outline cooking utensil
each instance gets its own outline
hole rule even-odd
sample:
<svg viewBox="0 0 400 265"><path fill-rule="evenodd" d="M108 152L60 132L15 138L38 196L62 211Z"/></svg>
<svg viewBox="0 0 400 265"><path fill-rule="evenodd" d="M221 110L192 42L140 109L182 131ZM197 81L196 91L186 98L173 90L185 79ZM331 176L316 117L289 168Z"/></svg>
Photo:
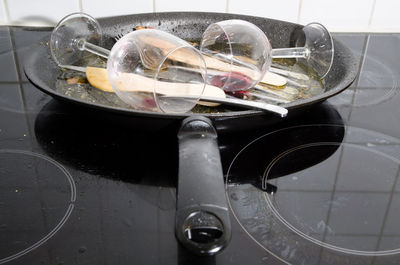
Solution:
<svg viewBox="0 0 400 265"><path fill-rule="evenodd" d="M196 105L200 96L203 92L205 86L206 68L205 63L199 51L184 41L171 34L155 29L148 29L127 34L110 51L89 41L95 38L101 38L101 29L95 18L83 13L74 13L63 18L54 29L50 41L50 51L55 62L59 65L70 65L81 59L84 51L90 52L108 59L107 69L111 85L118 96L125 102L135 108L146 110L179 113L188 111ZM187 69L196 68L189 74L185 72L178 72L175 68L171 69L167 66L178 64L174 59L174 53L184 54L196 63L192 65L184 65ZM184 100L170 102L168 98L158 96L164 93L168 94L173 93L191 96L191 100ZM132 87L136 88L146 83L151 93L143 93L136 89L126 90L127 83ZM160 82L159 73L160 69L171 72L166 82ZM160 48L153 45L146 39L161 40L168 44ZM154 82L149 81L143 76L145 72L153 78ZM174 83L174 87L171 91L170 82ZM185 77L183 82L181 76Z"/></svg>
<svg viewBox="0 0 400 265"><path fill-rule="evenodd" d="M272 112L280 115L282 118L287 116L288 112L288 110L282 107L262 102L253 101L237 99L238 98L218 98L206 96L201 96L201 100L210 102L219 103L223 103L227 105L237 106L259 110L270 112ZM170 99L182 99L180 98L191 99L195 97L188 95L183 96L181 95L170 95L172 96L166 95L168 96L161 96Z"/></svg>
<svg viewBox="0 0 400 265"><path fill-rule="evenodd" d="M61 68L67 69L80 72L85 73L88 81L92 86L101 90L105 92L115 92L111 85L105 68L95 67L87 66L89 67L82 67L70 65L60 65ZM126 92L153 93L154 80L148 77L142 76L136 74L130 73L126 73L123 77L126 81L122 84L120 89ZM163 95L179 95L180 90L179 87L183 89L187 88L188 91L191 91L189 86L198 86L198 84L180 83L173 83L169 82L164 85L165 89L163 92ZM224 91L214 86L206 85L204 89L203 95L218 98L225 98L226 96ZM133 79L140 80L140 85L137 85L136 81L133 85L130 81ZM203 102L202 104L208 106L213 106L216 104L207 103ZM193 95L194 100L198 95ZM158 82L163 82L161 81L155 81Z"/></svg>
<svg viewBox="0 0 400 265"><path fill-rule="evenodd" d="M211 13L182 13L155 13L118 17L105 18L99 20L104 35L104 47L110 47L114 44L113 37L121 32L129 33L134 25L140 25L152 27L176 34L180 38L189 40L200 39L201 35L209 24L223 20L232 19L248 20L256 25L267 35L273 47L289 47L292 33L302 28L300 25L269 19L238 15ZM160 130L164 129L177 130L184 118L196 115L192 113L179 114L159 113L114 106L99 100L90 101L86 99L71 98L56 89L55 82L62 72L60 68L51 60L49 47L45 45L46 39L32 47L31 52L24 64L25 72L31 82L40 89L57 99L67 102L74 103L99 110L95 116L101 115L105 120L108 116L114 122L119 121L128 122L143 130ZM289 109L291 118L301 115L308 107L336 94L347 88L355 78L357 71L357 65L350 51L339 42L335 40L335 51L333 65L331 69L324 79L325 92L308 99L303 99L281 105ZM282 120L271 113L253 110L232 109L225 112L205 113L201 115L209 118L219 134L233 133L267 126ZM194 164L202 170L209 166L198 163ZM196 134L196 126L185 126L186 129L192 129ZM203 189L204 196L211 196L207 191ZM189 188L198 188L195 184ZM216 193L224 194L223 190ZM223 228L229 230L228 225ZM183 190L178 190L178 195ZM210 179L211 183L216 179ZM118 31L115 30L118 24ZM185 177L180 174L180 178Z"/></svg>
<svg viewBox="0 0 400 265"><path fill-rule="evenodd" d="M268 39L265 34L257 26L247 21L234 19L217 22L210 25L203 34L200 47L202 53L212 58L217 62L222 61L226 64L223 68L219 62L215 66L210 59L206 68L221 71L221 73L217 74L216 81L212 80L211 84L216 85L227 91L241 91L246 90L258 84L270 67L273 58L295 58L302 61L305 65L315 71L318 77L323 78L327 73L331 67L333 59L333 41L328 31L320 23L311 23L302 28L301 34L296 34L295 44L297 48L288 48L272 49ZM290 75L287 73L280 71L282 74ZM223 80L218 76L224 76Z"/></svg>
<svg viewBox="0 0 400 265"><path fill-rule="evenodd" d="M203 53L203 57L206 63L207 67L207 74L213 76L224 74L231 71L234 72L243 72L252 75L254 70L250 69L247 69L244 63L237 65L233 65L222 58L215 58L206 53ZM259 82L265 83L277 87L284 87L288 81L283 76L293 77L295 78L299 76L299 74L295 73L292 74L288 71L273 68L271 72L265 71ZM175 60L188 63L189 64L196 64L196 61L191 58L187 54L181 53L175 53L173 56ZM163 40L147 38L149 39L145 40L150 44L162 49L162 47L168 46L168 43ZM114 39L119 40L124 36L119 35ZM242 56L236 56L238 58Z"/></svg>
<svg viewBox="0 0 400 265"><path fill-rule="evenodd" d="M226 98L225 92L220 88L210 85L206 85L199 104L211 107L219 105L221 103L234 106L238 106L246 108L274 112L279 114L283 117L287 115L287 110L282 107L261 102L255 102L246 100L242 100L234 98ZM107 92L114 92L114 91L110 84L106 69L95 67L81 67L66 65L60 65L60 67L86 73L88 81L92 86ZM124 79L120 89L126 92L153 93L153 88L154 82L152 79L130 73L123 75ZM178 100L183 98L197 100L197 95L182 95L179 88L184 89L188 86L194 86L197 84L173 83L165 83L162 97ZM141 81L139 86L136 82L132 83L129 81L133 79ZM277 100L271 98L270 101ZM279 92L284 93L284 91L276 91ZM176 104L180 104L180 102L176 102Z"/></svg>
<svg viewBox="0 0 400 265"><path fill-rule="evenodd" d="M204 61L188 44L166 33L152 29L136 32L132 32L126 36L122 37L113 49L118 50L110 55L110 51L87 41L97 36L101 37L101 29L95 18L83 13L74 13L63 18L53 31L50 43L52 57L60 67L71 68L68 64L61 64L61 62L68 63L75 63L79 56L83 56L82 52L87 51L108 59L111 61L108 66L114 90L121 99L135 108L153 111L176 112L185 112L191 109L198 101L205 88L204 83L205 72ZM264 81L279 87L286 85L286 79L271 73L264 76ZM285 116L288 110L260 103L252 104L248 103L249 108L276 111ZM207 57L209 65L223 70L226 66L223 62ZM232 105L247 106L245 102L225 99L224 103ZM224 94L215 92L205 95L215 101ZM143 75L148 68L156 72L146 73L159 80L153 81L149 78ZM174 82L164 82L160 80L166 77ZM108 89L98 82L92 79L98 86ZM184 81L188 75L192 79L182 82L182 75ZM162 68L164 75L159 74ZM93 68L88 68L89 71L93 72ZM209 88L207 92L215 91ZM184 62L188 66L181 66ZM186 71L179 71L182 67ZM178 62L180 66L174 66ZM165 75L166 71L171 73ZM216 105L212 103L208 106ZM188 70L190 74L186 75Z"/></svg>

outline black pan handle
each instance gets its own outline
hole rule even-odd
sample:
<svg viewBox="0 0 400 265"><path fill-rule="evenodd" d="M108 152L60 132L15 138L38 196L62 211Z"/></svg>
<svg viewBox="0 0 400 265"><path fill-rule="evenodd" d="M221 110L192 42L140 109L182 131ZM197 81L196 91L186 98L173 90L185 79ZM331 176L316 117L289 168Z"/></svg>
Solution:
<svg viewBox="0 0 400 265"><path fill-rule="evenodd" d="M180 242L188 249L198 255L214 255L224 248L229 242L231 234L231 229L227 203L225 193L222 168L217 140L217 133L210 120L201 116L191 116L182 121L182 125L178 133L179 147L179 170L177 194L177 207L175 225L175 229L176 235Z"/></svg>

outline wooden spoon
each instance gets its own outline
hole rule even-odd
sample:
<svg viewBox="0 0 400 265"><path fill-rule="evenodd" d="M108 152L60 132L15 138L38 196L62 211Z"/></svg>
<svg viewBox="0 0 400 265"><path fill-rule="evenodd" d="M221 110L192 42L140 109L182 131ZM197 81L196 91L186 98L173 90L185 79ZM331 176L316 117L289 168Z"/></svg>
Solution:
<svg viewBox="0 0 400 265"><path fill-rule="evenodd" d="M121 91L144 92L153 93L155 81L158 86L162 86L164 97L177 98L197 99L199 90L203 88L202 84L179 83L156 81L154 79L139 75L130 73L123 73L119 79L115 81ZM261 102L256 102L231 98L226 98L225 92L220 88L210 85L206 85L201 98L206 101L199 101L199 104L210 106L216 106L222 103L230 105L245 107L253 109L258 109L277 113L284 117L287 115L288 110L282 107ZM82 72L86 72L87 79L91 85L106 92L114 92L108 79L107 69L94 67L81 67L66 65L61 65L59 67Z"/></svg>
<svg viewBox="0 0 400 265"><path fill-rule="evenodd" d="M255 77L258 73L251 69L241 66L225 62L207 55L208 54L202 54L206 65L208 70L211 69L228 72L239 72L244 74L250 77ZM184 49L179 49L174 52L169 54L169 58L186 64L198 66L201 65L201 61L195 56L190 52ZM140 36L141 40L145 43L158 48L166 55L166 51L170 51L174 48L173 44L172 44L165 40L163 40L149 36ZM286 78L277 74L268 71L264 76L260 82L268 84L277 87L283 88L287 84Z"/></svg>
<svg viewBox="0 0 400 265"><path fill-rule="evenodd" d="M180 83L162 82L164 81L154 81L154 79L139 75L130 73L125 73L115 82L119 82L118 86L121 91L132 92L142 92L153 93L154 89L154 82L157 82L157 87L162 87L164 94L171 96L186 94L191 96L195 95L199 95L203 85L202 84ZM82 72L85 72L87 80L92 86L105 92L114 92L112 87L108 78L107 70L105 68L93 67L81 67L65 65L61 65L59 67ZM202 94L202 96L217 98L226 98L225 92L221 89L215 86L210 85L206 85ZM219 103L201 101L197 103L205 106L214 107L220 105Z"/></svg>

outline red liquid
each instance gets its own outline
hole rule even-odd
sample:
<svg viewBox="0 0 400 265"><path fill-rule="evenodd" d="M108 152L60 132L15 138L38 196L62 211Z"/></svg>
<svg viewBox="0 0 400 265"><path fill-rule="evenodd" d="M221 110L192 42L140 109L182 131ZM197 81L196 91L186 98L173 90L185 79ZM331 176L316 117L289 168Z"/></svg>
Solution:
<svg viewBox="0 0 400 265"><path fill-rule="evenodd" d="M151 108L156 108L157 106L155 100L152 98L146 98L142 99L142 105L146 108L153 109Z"/></svg>
<svg viewBox="0 0 400 265"><path fill-rule="evenodd" d="M231 72L230 75L230 80L229 77L229 73L228 73L221 75L214 76L211 81L211 85L216 86L223 89L228 92L246 90L252 84L252 80L247 76L241 73L237 72Z"/></svg>

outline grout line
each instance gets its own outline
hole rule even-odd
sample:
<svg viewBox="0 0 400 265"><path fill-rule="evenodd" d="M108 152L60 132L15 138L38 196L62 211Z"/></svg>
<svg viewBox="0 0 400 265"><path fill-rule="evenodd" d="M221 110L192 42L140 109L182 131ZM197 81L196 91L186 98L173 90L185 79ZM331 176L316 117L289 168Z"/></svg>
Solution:
<svg viewBox="0 0 400 265"><path fill-rule="evenodd" d="M156 10L156 0L152 0L153 4L153 11L155 14Z"/></svg>
<svg viewBox="0 0 400 265"><path fill-rule="evenodd" d="M1 80L0 85L17 85L21 83L18 81L2 81Z"/></svg>
<svg viewBox="0 0 400 265"><path fill-rule="evenodd" d="M3 0L4 13L6 21L6 24L9 24L10 22L9 10L8 7L7 0Z"/></svg>
<svg viewBox="0 0 400 265"><path fill-rule="evenodd" d="M371 28L373 16L375 12L376 0L373 0L373 2L371 8L370 15L367 28L369 29Z"/></svg>
<svg viewBox="0 0 400 265"><path fill-rule="evenodd" d="M9 31L10 39L12 47L14 63L16 68L16 72L18 80L19 85L21 86L21 79L22 81L20 70L18 58L16 50L16 47L14 33L12 28L9 28ZM21 94L22 96L22 92L21 90Z"/></svg>
<svg viewBox="0 0 400 265"><path fill-rule="evenodd" d="M340 172L342 168L342 164L344 153L344 146L340 146L338 149L340 153L338 158L334 180L330 196L330 202L332 202L333 201L336 194L337 184L339 176L339 172ZM323 232L322 238L321 242L325 242L328 231L329 224L331 219L332 209L332 203L329 204L329 209L328 209L325 221L325 228ZM344 132L343 143L347 142L346 141L347 136L347 132L345 129ZM323 247L319 252L319 262L322 257L323 251Z"/></svg>
<svg viewBox="0 0 400 265"><path fill-rule="evenodd" d="M83 7L82 0L78 0L78 6L79 12L83 12Z"/></svg>
<svg viewBox="0 0 400 265"><path fill-rule="evenodd" d="M225 11L225 13L229 13L229 0L226 0Z"/></svg>
<svg viewBox="0 0 400 265"><path fill-rule="evenodd" d="M378 251L380 246L381 246L382 241L382 237L384 236L385 227L386 227L390 212L393 201L393 197L395 192L395 188L399 178L400 172L400 166L398 166L397 173L395 177L388 203L386 208L382 225L380 231L376 248L377 252ZM373 260L375 260L376 257L375 256Z"/></svg>
<svg viewBox="0 0 400 265"><path fill-rule="evenodd" d="M33 134L32 129L30 125L29 118L26 110L27 110L26 98L24 92L22 82L20 67L18 59L17 50L15 39L14 31L13 29L9 27L9 34L12 47L14 63L16 68L17 77L18 77L20 95L21 97L21 101L23 105L25 120L25 121L27 128L27 132L30 138L30 150L33 151Z"/></svg>
<svg viewBox="0 0 400 265"><path fill-rule="evenodd" d="M350 120L353 112L353 108L355 101L357 90L360 81L360 77L364 67L365 62L369 44L370 39L370 35L368 34L365 38L361 53L360 63L359 64L358 75L357 75L355 80L354 81L355 86L354 87L354 91L351 100L351 107L349 112L347 116L347 120Z"/></svg>
<svg viewBox="0 0 400 265"><path fill-rule="evenodd" d="M299 25L300 21L300 20L302 9L303 0L299 0L299 4L297 18L297 22Z"/></svg>
<svg viewBox="0 0 400 265"><path fill-rule="evenodd" d="M395 28L391 29L387 28L374 29L360 28L347 29L341 28L337 28L335 29L330 29L330 32L339 33L400 33L400 28Z"/></svg>

